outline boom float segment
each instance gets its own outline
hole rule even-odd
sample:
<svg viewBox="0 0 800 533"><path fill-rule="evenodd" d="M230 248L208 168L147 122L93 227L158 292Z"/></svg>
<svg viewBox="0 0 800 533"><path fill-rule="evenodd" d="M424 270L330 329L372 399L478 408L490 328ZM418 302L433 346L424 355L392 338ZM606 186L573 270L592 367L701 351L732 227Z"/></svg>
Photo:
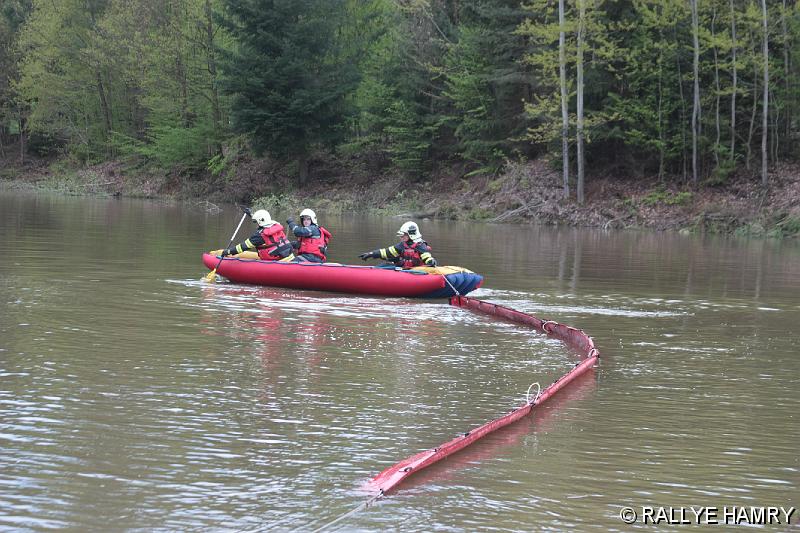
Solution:
<svg viewBox="0 0 800 533"><path fill-rule="evenodd" d="M526 416L535 406L540 405L573 380L586 372L598 362L599 354L591 338L581 330L555 322L546 320L502 306L463 296L454 296L449 300L451 305L502 318L539 329L547 334L560 340L583 355L585 359L542 391L534 398L500 418L494 419L435 448L418 453L386 469L370 480L368 487L377 491L377 495L382 496L396 487L404 480L415 473L453 454L485 436Z"/></svg>

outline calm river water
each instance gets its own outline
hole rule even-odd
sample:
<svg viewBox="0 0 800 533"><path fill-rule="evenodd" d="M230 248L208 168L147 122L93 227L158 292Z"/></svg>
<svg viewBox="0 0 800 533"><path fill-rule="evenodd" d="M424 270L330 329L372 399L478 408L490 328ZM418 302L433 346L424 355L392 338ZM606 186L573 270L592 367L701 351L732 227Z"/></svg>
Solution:
<svg viewBox="0 0 800 533"><path fill-rule="evenodd" d="M385 299L204 282L200 252L225 245L240 216L232 207L214 215L188 204L0 192L0 529L149 530L310 530L324 525L364 502L363 482L395 462L443 442L521 404L532 381L546 385L570 368L576 357L559 343L527 329L448 306L444 300ZM377 504L337 525L347 531L583 531L630 530L618 517L622 506L722 507L735 505L800 507L800 410L798 336L800 321L800 243L639 232L421 221L421 228L440 263L464 266L485 275L484 287L472 295L586 330L603 354L598 367L521 421L414 477ZM356 263L359 252L391 244L401 220L357 215L328 217L318 210L322 223L332 231L331 260Z"/></svg>

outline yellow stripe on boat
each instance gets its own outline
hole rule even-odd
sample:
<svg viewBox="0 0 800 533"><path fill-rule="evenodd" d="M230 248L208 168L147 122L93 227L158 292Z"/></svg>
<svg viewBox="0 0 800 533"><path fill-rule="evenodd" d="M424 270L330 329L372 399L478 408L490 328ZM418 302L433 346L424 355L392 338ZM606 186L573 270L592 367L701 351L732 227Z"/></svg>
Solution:
<svg viewBox="0 0 800 533"><path fill-rule="evenodd" d="M454 266L440 266L434 267L421 266L417 267L414 267L410 270L425 272L431 274L447 275L451 274L462 273L473 273L472 271L465 268Z"/></svg>

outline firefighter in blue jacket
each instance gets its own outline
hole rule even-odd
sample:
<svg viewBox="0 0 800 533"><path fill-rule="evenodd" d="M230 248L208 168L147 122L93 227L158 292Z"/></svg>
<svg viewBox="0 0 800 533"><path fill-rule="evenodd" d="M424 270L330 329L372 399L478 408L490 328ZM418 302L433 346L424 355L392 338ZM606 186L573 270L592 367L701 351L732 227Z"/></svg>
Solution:
<svg viewBox="0 0 800 533"><path fill-rule="evenodd" d="M287 225L290 231L298 240L291 243L295 249L295 262L300 262L304 261L309 262L321 263L326 260L327 246L332 236L330 232L317 224L317 218L315 212L310 209L304 209L300 214L300 225L296 224L293 218L287 219Z"/></svg>

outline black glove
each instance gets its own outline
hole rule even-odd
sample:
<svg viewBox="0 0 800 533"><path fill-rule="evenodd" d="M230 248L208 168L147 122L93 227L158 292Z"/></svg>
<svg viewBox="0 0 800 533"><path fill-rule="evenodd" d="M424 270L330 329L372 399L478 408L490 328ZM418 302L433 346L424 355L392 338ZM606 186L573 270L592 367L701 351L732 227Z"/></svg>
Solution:
<svg viewBox="0 0 800 533"><path fill-rule="evenodd" d="M359 254L359 256L362 260L366 261L368 259L372 257L372 252L366 252Z"/></svg>
<svg viewBox="0 0 800 533"><path fill-rule="evenodd" d="M224 249L221 254L221 258L222 256L223 258L231 254L229 249Z"/></svg>
<svg viewBox="0 0 800 533"><path fill-rule="evenodd" d="M290 226L295 224L295 222L294 218L291 217L287 219L287 225Z"/></svg>
<svg viewBox="0 0 800 533"><path fill-rule="evenodd" d="M432 267L437 267L438 265L437 261L435 259L431 259L427 264L427 266Z"/></svg>

